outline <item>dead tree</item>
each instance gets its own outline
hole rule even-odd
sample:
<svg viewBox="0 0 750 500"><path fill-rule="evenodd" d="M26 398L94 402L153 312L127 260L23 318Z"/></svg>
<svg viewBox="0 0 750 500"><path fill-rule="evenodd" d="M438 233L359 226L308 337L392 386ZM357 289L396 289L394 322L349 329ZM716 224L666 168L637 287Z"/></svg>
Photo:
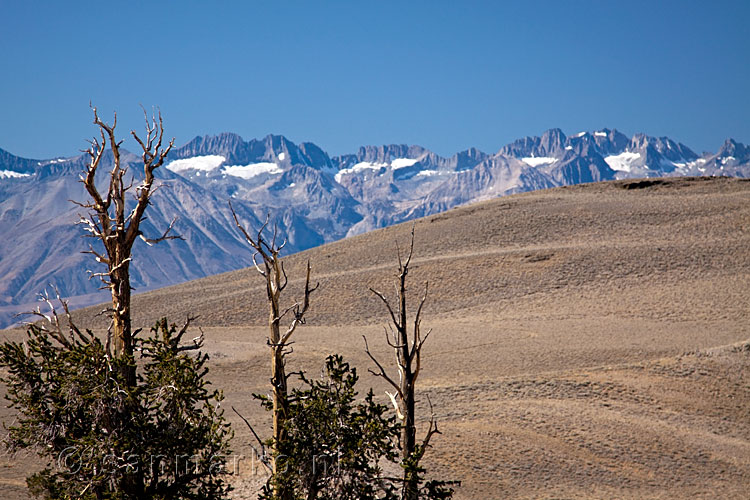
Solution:
<svg viewBox="0 0 750 500"><path fill-rule="evenodd" d="M310 286L311 266L307 261L304 294L302 302L297 302L282 310L281 295L289 282L280 253L286 242L277 245L278 228L274 227L270 244L263 235L269 223L269 215L253 237L240 222L230 202L229 205L237 226L254 251L253 262L255 269L265 279L269 312L269 336L267 341L271 352L271 373L273 428L271 474L278 479L278 473L283 471L278 451L286 436L285 425L288 413L288 395L287 380L289 375L285 371L285 356L291 352L290 339L298 326L305 323L305 315L309 307L310 296L320 285ZM284 500L292 498L292 490L286 487L283 481L276 480L274 484L274 498ZM282 318L291 313L292 321L283 333L281 327ZM262 260L262 268L257 261L258 255Z"/></svg>
<svg viewBox="0 0 750 500"><path fill-rule="evenodd" d="M133 186L133 180L124 178L128 171L127 165L122 164L120 148L122 141L118 141L115 136L117 116L111 126L101 120L93 106L94 122L99 128L100 137L90 141L90 147L84 151L89 157L89 163L81 179L91 200L84 203L73 202L88 210L88 214L80 216L79 222L89 232L89 236L100 240L104 248L104 252L97 251L92 244L86 252L94 256L98 262L107 266L107 272L92 273L91 277L97 276L111 292L112 301L111 308L107 310L111 315L111 321L108 331L107 346L112 348L113 358L130 359L133 355L133 344L130 306L131 296L130 275L131 251L136 239L140 238L150 245L164 240L180 238L169 234L174 224L174 219L161 237L149 240L142 234L140 226L154 190L154 171L163 164L173 145L174 138L163 148L163 124L160 112L150 120L144 108L147 134L144 141L132 130L132 135L141 148L144 173L143 181L135 188L135 206L128 211L126 196ZM112 154L112 164L106 193L102 194L96 184L96 173L108 147ZM131 385L135 384L135 369L124 363L123 367L125 378Z"/></svg>
<svg viewBox="0 0 750 500"><path fill-rule="evenodd" d="M402 464L404 470L401 499L414 500L418 498L420 486L419 463L434 434L440 433L434 415L431 415L427 431L421 443L417 443L416 430L416 384L421 368L421 351L431 331L423 335L421 331L421 314L427 298L428 283L425 282L424 293L417 308L411 331L409 331L407 308L407 277L414 249L414 228L412 227L410 248L406 260L402 262L401 251L397 249L399 267L396 286L397 294L397 304L395 308L384 294L372 288L371 292L381 299L389 313L391 322L385 330L386 342L394 351L398 374L397 379L391 376L369 349L366 337L364 337L366 352L378 369L369 372L386 380L394 389L394 393L386 392L390 398L401 425L400 443Z"/></svg>

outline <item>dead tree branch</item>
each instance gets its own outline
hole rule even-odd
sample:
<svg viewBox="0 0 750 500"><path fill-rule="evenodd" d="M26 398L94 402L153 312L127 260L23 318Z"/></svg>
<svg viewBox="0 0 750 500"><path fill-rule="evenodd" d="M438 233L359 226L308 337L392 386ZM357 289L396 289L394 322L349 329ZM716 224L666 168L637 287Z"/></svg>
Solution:
<svg viewBox="0 0 750 500"><path fill-rule="evenodd" d="M231 406L232 410L241 418L251 432L258 443L260 447L260 453L251 443L251 447L260 460L263 465L272 473L272 468L269 464L269 457L266 451L265 445L248 420L241 414L236 410L234 406Z"/></svg>
<svg viewBox="0 0 750 500"><path fill-rule="evenodd" d="M64 347L71 348L74 342L78 342L86 344L95 340L93 334L89 331L82 332L73 320L69 307L68 302L62 298L59 291L54 285L50 285L55 295L50 297L50 293L46 290L38 294L38 300L46 305L47 313L42 312L41 306L38 306L36 310L22 313L17 316L33 316L41 319L41 322L24 322L28 326L33 325L50 336ZM59 303L62 308L62 313L65 318L63 323L55 305L55 301ZM65 328L63 324L67 324L67 337L64 332Z"/></svg>

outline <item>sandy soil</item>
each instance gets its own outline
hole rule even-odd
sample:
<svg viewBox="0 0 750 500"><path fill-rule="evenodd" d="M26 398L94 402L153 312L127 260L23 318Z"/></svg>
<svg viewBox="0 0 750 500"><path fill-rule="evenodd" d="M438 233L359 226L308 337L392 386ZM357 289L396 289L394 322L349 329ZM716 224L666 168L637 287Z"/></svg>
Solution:
<svg viewBox="0 0 750 500"><path fill-rule="evenodd" d="M427 419L426 395L432 400L443 434L435 437L428 461L434 474L463 481L455 498L746 498L750 487L750 237L750 181L673 179L641 185L628 181L570 187L512 196L453 210L417 221L411 292L415 302L426 280L431 287L423 325L434 330L425 348L419 413ZM190 311L205 331L214 384L224 389L229 417L236 426L235 451L248 458L238 462L235 498L250 498L263 477L252 465L249 433L228 407L234 406L267 434L268 419L249 394L267 391L268 367L262 282L249 268L145 294L135 297L136 324L147 325L163 314L177 320ZM383 360L390 360L383 341L384 309L367 290L370 285L389 293L395 270L395 243L407 244L410 224L380 230L289 257L289 302L299 292L302 264L309 258L322 287L314 299L307 326L297 332L290 367L317 373L328 353L339 352L360 369L362 390L372 385L383 395L381 381L368 374L362 334ZM32 457L1 457L0 490L4 498L24 498L23 478L36 462ZM102 326L89 309L79 313L79 324ZM13 418L8 409L1 410L6 423Z"/></svg>

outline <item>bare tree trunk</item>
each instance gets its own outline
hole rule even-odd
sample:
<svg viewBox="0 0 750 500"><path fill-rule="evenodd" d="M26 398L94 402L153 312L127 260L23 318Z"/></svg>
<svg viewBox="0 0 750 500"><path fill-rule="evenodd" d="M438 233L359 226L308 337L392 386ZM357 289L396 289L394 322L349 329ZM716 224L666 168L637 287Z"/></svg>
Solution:
<svg viewBox="0 0 750 500"><path fill-rule="evenodd" d="M404 418L402 426L402 461L410 459L416 452L415 400L413 388L413 379L408 381L404 376L404 387L412 387L412 390L407 390L403 401L404 409ZM419 484L419 479L415 471L406 470L404 474L404 483L402 489L402 498L408 500L415 500L418 498Z"/></svg>
<svg viewBox="0 0 750 500"><path fill-rule="evenodd" d="M119 359L126 362L120 364L121 373L129 386L135 386L135 365L130 362L133 357L133 344L130 308L131 290L129 278L129 268L127 262L111 275L112 288L111 286L113 308L111 333L113 340L113 355L115 359Z"/></svg>
<svg viewBox="0 0 750 500"><path fill-rule="evenodd" d="M286 439L286 422L288 414L288 400L287 377L285 370L285 358L290 339L298 325L306 323L304 317L309 307L309 297L319 286L310 287L311 265L307 263L304 297L302 303L297 302L282 311L280 303L280 294L287 287L288 279L279 255L285 244L276 245L277 227L269 244L262 234L270 221L268 216L255 237L251 236L239 221L230 201L229 205L236 224L248 242L255 251L253 262L257 271L265 278L267 290L267 298L269 305L269 337L268 341L271 351L271 370L273 425L273 451L271 469L274 478L273 487L274 498L280 500L292 500L294 493L289 481L282 480L284 474L291 473L282 466L283 460L280 452ZM281 321L288 313L292 313L294 319L282 335L280 327ZM258 254L263 259L263 269L255 262Z"/></svg>
<svg viewBox="0 0 750 500"><path fill-rule="evenodd" d="M288 398L284 361L279 349L273 349L272 356L272 383L274 387L273 396L273 436L275 442L280 443L284 441L285 433L285 424L288 411ZM274 472L277 472L276 463L274 460Z"/></svg>
<svg viewBox="0 0 750 500"><path fill-rule="evenodd" d="M269 334L271 354L271 379L273 394L273 423L273 443L283 443L285 438L285 425L288 407L288 396L283 347L281 343L280 322L280 316L281 312L279 303L281 286L281 274L278 260L274 259L270 267L270 279L268 283L269 319ZM276 492L277 498L282 499L291 498L290 492L278 488ZM277 474L283 472L279 467L278 460L274 459L272 463L272 473ZM274 448L278 451L278 445Z"/></svg>
<svg viewBox="0 0 750 500"><path fill-rule="evenodd" d="M416 450L415 396L415 387L416 377L412 365L413 360L409 352L409 337L406 325L407 325L406 280L408 272L408 260L406 266L400 266L398 295L399 305L399 324L397 328L399 339L400 352L398 356L399 362L403 367L401 375L401 389L403 409L403 417L401 438L402 448L402 462L413 456ZM413 471L405 470L404 481L402 488L402 499L409 500L416 500L418 496L418 478ZM410 251L409 262L412 257Z"/></svg>
<svg viewBox="0 0 750 500"><path fill-rule="evenodd" d="M429 331L423 337L421 333L421 312L427 298L428 286L425 282L425 290L416 312L411 336L408 327L406 282L413 253L414 239L414 228L412 228L410 249L406 261L402 261L400 252L398 252L399 270L397 286L397 310L395 311L384 294L374 289L370 289L385 305L390 315L390 337L386 331L386 342L395 351L399 382L390 376L382 365L371 353L365 337L365 351L376 365L379 371L370 370L374 375L384 378L395 390L394 394L388 393L401 424L401 437L400 441L402 462L404 469L401 496L402 500L415 500L419 497L420 480L418 469L419 463L433 435L439 432L434 416L431 416L427 433L419 446L416 439L416 383L421 367L421 350L429 335Z"/></svg>

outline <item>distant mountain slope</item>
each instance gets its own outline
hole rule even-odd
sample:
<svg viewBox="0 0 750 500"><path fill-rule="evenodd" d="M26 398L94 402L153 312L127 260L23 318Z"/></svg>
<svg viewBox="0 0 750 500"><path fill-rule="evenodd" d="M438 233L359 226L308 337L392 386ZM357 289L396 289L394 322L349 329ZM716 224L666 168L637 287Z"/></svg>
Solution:
<svg viewBox="0 0 750 500"><path fill-rule="evenodd" d="M251 254L233 226L226 201L230 198L248 226L256 227L268 214L288 241L287 252L294 252L468 203L514 193L566 185L625 178L693 175L750 177L750 148L729 138L716 154L697 155L688 147L669 139L636 134L631 139L613 129L567 135L555 128L538 137L525 137L503 147L494 155L473 148L445 158L417 145L363 146L356 153L332 157L313 143L295 144L281 135L246 141L236 134L198 137L171 152L167 164L157 172L162 187L154 198L145 230L157 235L175 215L180 218L175 229L187 239L136 249L132 283L139 292L242 267L248 264ZM0 149L0 259L0 326L11 324L13 313L31 308L36 294L52 282L77 305L98 302L107 295L86 275L94 263L80 253L90 242L79 237L83 232L74 225L80 209L68 201L86 199L78 178L87 163L84 156L43 160L23 159ZM139 158L129 153L124 157L136 179L139 175Z"/></svg>
<svg viewBox="0 0 750 500"><path fill-rule="evenodd" d="M743 288L750 278L750 237L738 222L750 217L750 181L722 178L666 178L649 180L625 180L522 193L463 206L416 220L415 259L411 284L418 289L425 280L430 282L429 315L469 318L474 310L492 311L496 318L504 315L494 311L494 304L520 299L537 300L542 309L545 301L528 294L541 293L562 297L577 296L594 286L608 290L607 309L621 314L652 315L666 322L678 310L683 317L706 317L719 310L722 318L747 316L748 297ZM322 326L382 323L383 312L368 292L369 285L390 292L396 246L407 244L412 222L399 224L301 252L285 259L290 278L290 300L301 290L305 263L310 260L315 278L321 282L309 320L312 325ZM202 316L198 323L207 326L262 326L267 318L262 282L254 269L248 268L192 281L136 296L133 307L139 324L149 325L161 315L180 317L187 311ZM640 305L632 312L616 302L625 285L631 289L671 287L669 301L663 303L650 294L627 296ZM696 289L690 292L690 286L710 278L719 290ZM96 321L89 310L84 313L86 324ZM565 314L576 317L584 312L570 309ZM585 314L597 318L597 310L585 310Z"/></svg>
<svg viewBox="0 0 750 500"><path fill-rule="evenodd" d="M89 295L82 303L101 302L108 293L99 291L100 281L88 279L88 270L101 271L89 256L81 253L97 241L82 238L82 230L75 224L83 210L68 200L85 200L83 185L77 180L82 167L77 160L55 164L58 171L38 170L27 177L0 179L0 225L4 237L0 241L0 299L0 321L6 325L15 312L29 310L33 305L37 293L52 284L66 297ZM244 243L232 229L232 223L226 201L184 178L163 170L159 175L160 188L154 195L152 204L142 227L146 235L160 235L175 216L179 217L179 232L186 240L151 247L139 242L131 273L133 286L140 291L236 268L232 263L249 259L251 254ZM234 207L249 224L258 225L258 220L245 202L237 202ZM137 174L137 165L132 164L131 171ZM132 162L137 158L128 156L125 161Z"/></svg>

